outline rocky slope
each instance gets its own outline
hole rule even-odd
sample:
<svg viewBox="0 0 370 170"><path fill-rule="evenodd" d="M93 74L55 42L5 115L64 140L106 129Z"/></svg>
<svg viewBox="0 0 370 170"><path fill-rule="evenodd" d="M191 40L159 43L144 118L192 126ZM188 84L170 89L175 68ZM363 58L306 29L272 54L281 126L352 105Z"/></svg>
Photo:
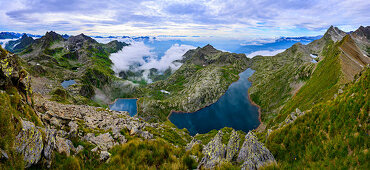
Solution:
<svg viewBox="0 0 370 170"><path fill-rule="evenodd" d="M188 112L192 112L211 104L217 101L225 92L230 84L238 79L238 74L246 69L249 65L249 59L243 54L239 54L224 52L217 50L210 45L207 46L188 51L184 56L183 60L184 64L166 80L156 82L151 84L144 88L140 89L142 95L139 100L139 116L156 121L160 120L165 121L171 110L173 110ZM164 90L170 93L166 94L160 91Z"/></svg>

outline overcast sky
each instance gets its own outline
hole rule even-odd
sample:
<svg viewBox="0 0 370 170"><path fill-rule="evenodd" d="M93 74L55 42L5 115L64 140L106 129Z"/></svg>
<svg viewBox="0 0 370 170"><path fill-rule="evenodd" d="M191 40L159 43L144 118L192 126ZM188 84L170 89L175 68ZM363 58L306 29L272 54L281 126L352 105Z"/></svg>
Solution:
<svg viewBox="0 0 370 170"><path fill-rule="evenodd" d="M62 33L75 34L84 33L90 35L188 35L230 37L270 37L316 35L322 34L331 25L337 26L346 31L353 30L362 25L370 25L370 0L364 0L238 0L170 0L157 0L151 1L133 0L15 0L0 0L0 31L10 31L43 34L47 31L52 30Z"/></svg>

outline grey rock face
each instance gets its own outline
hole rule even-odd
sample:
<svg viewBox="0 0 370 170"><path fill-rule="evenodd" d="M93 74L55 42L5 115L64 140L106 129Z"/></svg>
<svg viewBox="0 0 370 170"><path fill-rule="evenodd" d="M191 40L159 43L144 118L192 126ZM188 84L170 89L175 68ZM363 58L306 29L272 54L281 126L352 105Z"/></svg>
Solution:
<svg viewBox="0 0 370 170"><path fill-rule="evenodd" d="M133 126L130 130L130 135L134 135L139 131L137 126Z"/></svg>
<svg viewBox="0 0 370 170"><path fill-rule="evenodd" d="M242 169L257 169L262 166L272 163L276 162L273 156L269 150L261 143L259 142L253 133L254 132L249 132L246 136L242 147L239 153L237 160L239 162L243 162Z"/></svg>
<svg viewBox="0 0 370 170"><path fill-rule="evenodd" d="M32 164L36 164L40 160L43 148L43 142L42 135L38 128L31 122L21 120L22 125L22 129L20 133L16 136L16 139L15 144L17 152L21 153L24 157L25 165L26 168L30 167Z"/></svg>
<svg viewBox="0 0 370 170"><path fill-rule="evenodd" d="M108 159L109 159L111 154L109 152L105 151L101 151L100 156L100 161L104 161Z"/></svg>
<svg viewBox="0 0 370 170"><path fill-rule="evenodd" d="M109 133L100 134L99 136L95 137L94 134L90 133L84 137L85 140L90 142L96 145L100 150L105 151L111 149L117 143L115 143L113 138L112 137Z"/></svg>
<svg viewBox="0 0 370 170"><path fill-rule="evenodd" d="M56 148L59 153L64 153L68 156L70 156L70 147L66 139L62 138L57 136L56 139Z"/></svg>
<svg viewBox="0 0 370 170"><path fill-rule="evenodd" d="M44 151L44 156L47 160L51 160L53 151L55 147L56 137L56 130L54 129L47 129L45 130L46 132L46 144L43 151Z"/></svg>
<svg viewBox="0 0 370 170"><path fill-rule="evenodd" d="M222 144L222 138L223 134L221 130L216 134L216 135L203 149L203 151L202 151L205 156L202 159L198 166L198 170L200 167L207 168L213 168L218 164L224 159L226 155L225 146L226 145Z"/></svg>
<svg viewBox="0 0 370 170"><path fill-rule="evenodd" d="M71 136L76 136L78 132L78 127L77 123L73 122L75 121L70 121L68 124L68 125L70 128L70 132L69 132Z"/></svg>
<svg viewBox="0 0 370 170"><path fill-rule="evenodd" d="M60 127L60 122L56 117L52 117L50 120L51 125L52 125L56 127Z"/></svg>
<svg viewBox="0 0 370 170"><path fill-rule="evenodd" d="M4 150L0 149L0 154L1 152L0 159L4 159L2 158L6 159L9 159L9 156L8 155Z"/></svg>
<svg viewBox="0 0 370 170"><path fill-rule="evenodd" d="M193 138L191 142L187 144L185 148L186 150L187 151L192 149L194 145L199 144L201 144L201 141L197 140L198 139Z"/></svg>
<svg viewBox="0 0 370 170"><path fill-rule="evenodd" d="M81 145L77 146L77 147L75 151L75 153L76 155L81 152L84 148L82 145Z"/></svg>
<svg viewBox="0 0 370 170"><path fill-rule="evenodd" d="M226 150L226 160L229 161L235 160L236 156L239 151L239 147L240 139L239 134L234 130L233 130L229 140L228 143Z"/></svg>
<svg viewBox="0 0 370 170"><path fill-rule="evenodd" d="M126 143L127 141L128 140L124 137L126 136L124 136L120 133L120 129L119 128L116 128L112 129L113 138L116 139L118 139L120 142L120 144Z"/></svg>
<svg viewBox="0 0 370 170"><path fill-rule="evenodd" d="M147 131L139 131L138 134L145 139L152 139L153 137L154 136Z"/></svg>

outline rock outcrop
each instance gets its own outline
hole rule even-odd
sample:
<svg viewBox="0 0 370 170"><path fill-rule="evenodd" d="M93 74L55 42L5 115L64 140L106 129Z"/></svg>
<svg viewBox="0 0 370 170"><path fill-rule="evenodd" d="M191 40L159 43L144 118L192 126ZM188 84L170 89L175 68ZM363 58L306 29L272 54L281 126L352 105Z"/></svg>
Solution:
<svg viewBox="0 0 370 170"><path fill-rule="evenodd" d="M92 133L88 133L85 137L84 135L84 140L88 141L94 144L98 147L99 150L106 151L112 148L113 146L118 144L118 142L117 144L109 133L107 133L101 134L95 137L96 136Z"/></svg>
<svg viewBox="0 0 370 170"><path fill-rule="evenodd" d="M226 160L230 162L235 160L238 152L239 152L239 145L240 141L241 141L238 133L234 130L233 130L227 145L226 152Z"/></svg>
<svg viewBox="0 0 370 170"><path fill-rule="evenodd" d="M15 144L17 152L21 153L24 156L25 166L27 168L34 164L38 163L38 162L41 158L43 147L43 140L42 135L39 129L31 122L27 121L23 121L21 122L22 126L22 129L20 133L16 136L16 140Z"/></svg>
<svg viewBox="0 0 370 170"><path fill-rule="evenodd" d="M269 150L261 143L259 142L253 132L248 132L248 133L245 138L243 145L240 150L237 160L239 162L243 162L242 167L242 169L257 169L263 166L276 162L273 156Z"/></svg>
<svg viewBox="0 0 370 170"><path fill-rule="evenodd" d="M237 162L242 164L241 169L257 169L260 167L276 162L272 154L263 144L258 141L253 132L249 132L245 137L245 140L241 148L240 143L241 140L239 135L234 129L231 133L227 146L222 143L223 133L220 129L216 136L204 147L202 152L205 156L202 158L198 166L198 170L200 168L212 169L216 167L225 162Z"/></svg>
<svg viewBox="0 0 370 170"><path fill-rule="evenodd" d="M203 151L202 151L205 156L202 158L198 166L198 170L200 167L209 168L213 168L216 166L225 158L226 154L226 147L222 142L222 138L223 134L221 130L216 134L216 135L208 144L204 146Z"/></svg>

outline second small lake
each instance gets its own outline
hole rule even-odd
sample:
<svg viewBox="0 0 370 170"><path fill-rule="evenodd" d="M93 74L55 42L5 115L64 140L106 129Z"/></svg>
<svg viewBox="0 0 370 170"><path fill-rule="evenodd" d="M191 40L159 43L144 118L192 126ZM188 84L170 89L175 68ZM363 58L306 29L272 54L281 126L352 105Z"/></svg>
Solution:
<svg viewBox="0 0 370 170"><path fill-rule="evenodd" d="M210 131L214 129L218 130L225 127L231 127L237 130L241 130L247 132L258 127L260 123L259 118L258 107L252 105L248 98L248 89L251 85L248 79L255 71L249 68L243 72L239 74L240 78L239 80L231 84L225 94L215 103L209 106L192 113L173 112L169 118L170 121L174 124L180 129L185 128L189 131L192 136L198 133L202 134Z"/></svg>
<svg viewBox="0 0 370 170"><path fill-rule="evenodd" d="M118 99L111 105L109 105L109 107L111 110L120 111L125 111L129 112L129 113L131 117L136 115L137 113L137 99Z"/></svg>
<svg viewBox="0 0 370 170"><path fill-rule="evenodd" d="M76 84L75 80L66 80L61 83L62 87L66 89L67 88L71 85Z"/></svg>

